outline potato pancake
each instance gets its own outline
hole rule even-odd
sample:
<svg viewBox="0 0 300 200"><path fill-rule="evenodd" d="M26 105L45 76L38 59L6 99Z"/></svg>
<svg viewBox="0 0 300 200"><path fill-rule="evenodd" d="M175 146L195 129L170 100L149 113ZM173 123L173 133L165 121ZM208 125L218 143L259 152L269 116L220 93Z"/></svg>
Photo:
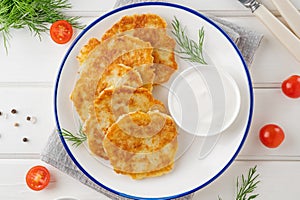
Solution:
<svg viewBox="0 0 300 200"><path fill-rule="evenodd" d="M108 30L107 30L100 41L104 41L108 39L117 35L129 35L140 38L142 41L150 42L153 47L154 66L155 72L155 78L154 83L159 84L168 81L172 74L176 71L178 67L175 59L175 55L174 51L176 43L174 39L169 36L166 31L167 24L164 19L159 16L155 14L135 14L137 15L125 16L123 17L117 22Z"/></svg>
<svg viewBox="0 0 300 200"><path fill-rule="evenodd" d="M97 120L98 120L101 131L105 133L110 126L122 115L130 112L137 111L142 111L146 112L150 110L159 110L163 112L166 112L165 108L162 102L158 100L154 99L151 92L144 88L136 88L124 86L114 89L110 88L103 90L97 98L95 98L94 105L95 112Z"/></svg>
<svg viewBox="0 0 300 200"><path fill-rule="evenodd" d="M114 37L101 43L100 45L96 46L84 61L81 68L80 76L75 85L70 97L78 114L83 122L88 118L89 114L89 108L93 103L94 97L97 87L98 82L103 72L106 67L113 63L124 64L130 66L139 66L145 64L152 64L153 60L152 53L152 48L150 43L142 41L140 39L128 36L123 36L119 37Z"/></svg>
<svg viewBox="0 0 300 200"><path fill-rule="evenodd" d="M172 169L177 149L177 133L176 124L170 116L156 111L150 111L146 113L144 112L138 111L127 114L123 116L109 128L103 142L104 148L115 171L119 173L128 175L135 179L140 179L148 177L159 176L168 172ZM144 130L148 130L146 133L137 129Z"/></svg>

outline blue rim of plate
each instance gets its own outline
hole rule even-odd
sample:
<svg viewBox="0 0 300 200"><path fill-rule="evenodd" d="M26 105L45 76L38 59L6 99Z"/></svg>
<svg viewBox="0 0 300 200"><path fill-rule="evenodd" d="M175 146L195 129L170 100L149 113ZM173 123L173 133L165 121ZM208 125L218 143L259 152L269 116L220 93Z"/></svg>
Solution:
<svg viewBox="0 0 300 200"><path fill-rule="evenodd" d="M115 9L101 16L94 21L83 30L80 34L74 41L69 48L64 57L57 75L54 90L54 111L56 124L61 141L68 154L77 167L90 179L98 185L111 192L120 196L132 199L156 200L158 199L165 200L169 199L178 198L195 192L204 187L208 185L219 177L230 166L237 156L241 149L247 137L252 119L253 111L253 92L252 83L248 69L245 61L243 58L241 53L235 44L225 32L217 25L211 20L197 11L187 7L180 5L171 3L161 2L144 2L140 3L132 4ZM248 120L245 132L242 140L237 150L233 156L221 171L214 176L209 180L203 184L189 191L171 196L165 197L161 197L149 198L133 196L129 194L122 193L114 190L104 185L95 179L88 173L85 170L75 158L67 145L65 140L59 132L61 131L57 110L57 95L60 78L63 68L68 57L74 47L80 39L88 30L101 21L106 18L114 14L127 9L138 7L142 7L143 6L163 6L176 8L181 9L195 15L209 23L214 26L217 30L221 32L231 44L240 58L243 64L246 73L249 89L250 99L250 103Z"/></svg>

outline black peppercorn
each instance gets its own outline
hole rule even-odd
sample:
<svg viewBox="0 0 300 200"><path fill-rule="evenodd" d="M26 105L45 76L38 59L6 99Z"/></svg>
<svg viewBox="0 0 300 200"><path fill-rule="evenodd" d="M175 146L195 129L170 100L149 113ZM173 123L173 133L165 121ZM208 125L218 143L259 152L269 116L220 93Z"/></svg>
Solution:
<svg viewBox="0 0 300 200"><path fill-rule="evenodd" d="M12 109L11 112L12 114L16 114L17 112L17 110L16 109Z"/></svg>
<svg viewBox="0 0 300 200"><path fill-rule="evenodd" d="M23 140L23 142L27 142L29 140L25 137L21 140Z"/></svg>

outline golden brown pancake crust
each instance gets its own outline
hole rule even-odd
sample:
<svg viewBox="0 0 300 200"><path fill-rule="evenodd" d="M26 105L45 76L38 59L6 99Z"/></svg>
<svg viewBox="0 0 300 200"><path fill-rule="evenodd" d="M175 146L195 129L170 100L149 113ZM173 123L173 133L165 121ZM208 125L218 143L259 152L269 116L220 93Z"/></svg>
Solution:
<svg viewBox="0 0 300 200"><path fill-rule="evenodd" d="M150 44L141 40L140 39L128 36L122 36L120 37L114 37L110 39L103 42L95 48L90 53L87 59L83 62L82 68L80 72L80 76L75 85L70 97L78 114L83 122L88 118L89 114L89 108L92 104L94 99L94 95L97 88L97 84L103 72L106 67L113 63L124 64L130 66L137 65L137 66L145 64L152 64L153 60L152 55L152 48Z"/></svg>
<svg viewBox="0 0 300 200"><path fill-rule="evenodd" d="M148 177L159 176L168 172L172 169L177 149L177 135L176 124L170 116L161 113L157 111L150 111L147 113L139 111L127 114L122 117L109 128L103 141L103 145L106 152L113 167L116 172L128 175L135 179L140 179ZM149 129L152 129L149 134L137 135L138 131L134 132L137 126L144 128L150 125ZM162 120L163 126L157 131L157 124L161 123Z"/></svg>
<svg viewBox="0 0 300 200"><path fill-rule="evenodd" d="M144 41L150 42L153 47L154 67L156 76L154 82L158 84L168 81L172 74L176 71L178 67L175 59L175 55L174 51L176 43L174 39L168 36L166 30L167 24L164 19L159 16L155 14L135 14L137 15L126 16L122 17L119 21L114 24L110 29L106 31L101 40L104 41L116 35L123 35L121 34L130 35L139 38Z"/></svg>
<svg viewBox="0 0 300 200"><path fill-rule="evenodd" d="M126 86L115 88L116 89L110 88L106 89L101 92L99 96L95 98L94 105L95 112L97 120L98 120L101 131L105 133L107 130L121 115L136 111L142 111L146 112L153 109L158 109L165 113L165 108L162 102L158 100L154 99L151 92L144 88L134 88Z"/></svg>

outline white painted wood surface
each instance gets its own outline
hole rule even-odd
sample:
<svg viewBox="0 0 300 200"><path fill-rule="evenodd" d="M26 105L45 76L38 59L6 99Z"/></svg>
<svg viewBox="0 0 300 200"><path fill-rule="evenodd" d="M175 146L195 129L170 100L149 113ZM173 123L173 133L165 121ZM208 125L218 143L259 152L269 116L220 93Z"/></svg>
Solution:
<svg viewBox="0 0 300 200"><path fill-rule="evenodd" d="M7 120L3 114L0 118L0 199L47 199L51 200L63 196L72 196L79 199L106 200L107 198L39 160L39 155L46 142L49 135L54 126L52 103L53 84L58 69L65 52L70 44L60 45L54 44L46 33L41 41L35 38L26 30L13 30L8 55L4 51L2 40L0 42L0 111L7 115ZM258 199L267 200L297 199L300 194L298 183L300 176L300 100L289 99L281 93L280 84L285 78L293 74L300 74L300 64L288 52L256 18L236 0L175 0L171 2L181 3L205 13L212 13L235 23L263 33L264 39L258 51L250 71L254 83L255 105L253 121L246 143L237 159L221 177L205 188L196 193L194 200L205 199L205 200L216 199L219 195L224 199L234 199L236 177L242 173L246 173L249 168L257 164L261 182L257 191L260 195ZM109 1L91 0L87 1L71 0L73 10L66 11L68 15L80 15L83 23L87 24L95 20L98 16L111 9L115 1ZM38 192L31 191L26 185L24 177L30 166L41 164L48 166L52 175L51 183L45 190ZM282 126L286 134L286 138L283 144L277 149L268 149L261 145L258 138L258 131L265 123L276 123ZM278 14L271 2L267 0L261 1L276 14ZM26 121L26 116L33 116L37 118L36 125ZM300 0L291 0L299 10L300 6ZM14 108L18 110L18 115L10 115L10 110ZM29 143L22 143L23 137L29 137ZM20 124L19 128L14 126L15 122Z"/></svg>

